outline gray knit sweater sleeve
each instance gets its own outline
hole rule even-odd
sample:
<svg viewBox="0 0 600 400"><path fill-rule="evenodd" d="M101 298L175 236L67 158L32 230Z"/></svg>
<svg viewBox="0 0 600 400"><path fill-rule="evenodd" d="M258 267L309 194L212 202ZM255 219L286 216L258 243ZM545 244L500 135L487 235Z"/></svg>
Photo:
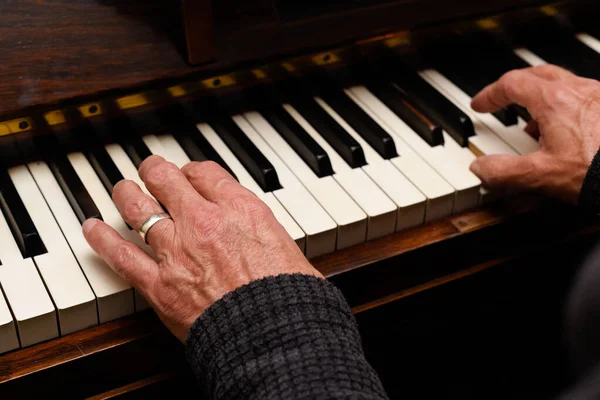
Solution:
<svg viewBox="0 0 600 400"><path fill-rule="evenodd" d="M212 305L192 326L186 344L186 354L195 374L209 399L348 399L387 399L386 394L376 373L365 359L356 322L341 292L326 280L299 274L270 277L252 282L230 293Z"/></svg>

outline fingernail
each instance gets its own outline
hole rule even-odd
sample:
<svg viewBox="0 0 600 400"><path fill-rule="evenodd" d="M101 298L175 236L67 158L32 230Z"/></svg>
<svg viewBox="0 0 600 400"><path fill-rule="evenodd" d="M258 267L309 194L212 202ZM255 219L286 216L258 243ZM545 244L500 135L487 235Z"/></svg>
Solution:
<svg viewBox="0 0 600 400"><path fill-rule="evenodd" d="M470 165L470 169L474 174L479 176L481 169L479 162L476 160Z"/></svg>
<svg viewBox="0 0 600 400"><path fill-rule="evenodd" d="M98 219L92 218L85 221L84 222L82 226L82 229L84 234L88 234L97 224L99 221Z"/></svg>

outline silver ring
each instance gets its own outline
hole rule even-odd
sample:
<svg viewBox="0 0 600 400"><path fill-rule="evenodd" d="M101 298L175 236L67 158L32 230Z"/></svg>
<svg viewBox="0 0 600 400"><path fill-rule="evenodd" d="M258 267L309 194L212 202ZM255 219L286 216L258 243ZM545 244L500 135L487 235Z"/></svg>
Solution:
<svg viewBox="0 0 600 400"><path fill-rule="evenodd" d="M140 235L146 244L148 244L146 238L150 229L158 222L164 219L173 219L168 213L161 213L159 214L154 214L149 217L141 226L139 230Z"/></svg>

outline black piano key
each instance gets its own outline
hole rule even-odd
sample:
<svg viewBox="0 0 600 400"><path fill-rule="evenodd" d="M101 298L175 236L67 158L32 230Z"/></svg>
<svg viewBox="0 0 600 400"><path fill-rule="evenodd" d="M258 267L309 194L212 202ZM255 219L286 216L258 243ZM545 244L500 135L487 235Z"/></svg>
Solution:
<svg viewBox="0 0 600 400"><path fill-rule="evenodd" d="M333 109L384 159L391 159L398 156L395 144L392 137L358 105L353 101L344 93L342 88L332 88L324 88L318 92L319 96ZM322 89L323 85L319 80L319 85Z"/></svg>
<svg viewBox="0 0 600 400"><path fill-rule="evenodd" d="M174 135L175 139L186 153L190 159L190 160L199 162L208 161L210 160L210 157L205 154L201 149L189 135Z"/></svg>
<svg viewBox="0 0 600 400"><path fill-rule="evenodd" d="M374 84L367 83L367 88L376 96L424 140L431 146L444 145L443 132L443 128L439 125L431 121L408 102L408 99L398 90L391 85L383 84Z"/></svg>
<svg viewBox="0 0 600 400"><path fill-rule="evenodd" d="M215 162L227 171L238 181L238 178L213 147L198 130L185 110L180 104L174 104L167 107L159 109L156 112L158 117L161 122L168 130L187 154L190 160L200 162L209 160Z"/></svg>
<svg viewBox="0 0 600 400"><path fill-rule="evenodd" d="M461 110L416 73L399 62L390 62L387 78L390 78L397 88L401 88L411 100L423 110L427 110L430 117L441 125L444 130L450 135L463 147L468 147L468 138L475 135L474 125L469 117Z"/></svg>
<svg viewBox="0 0 600 400"><path fill-rule="evenodd" d="M571 71L580 76L598 80L600 79L600 55L590 48L573 37L571 41L563 38L559 38L557 43L550 43L539 46L532 46L532 50L549 63L559 65Z"/></svg>
<svg viewBox="0 0 600 400"><path fill-rule="evenodd" d="M204 161L209 160L215 162L230 173L237 181L238 179L233 171L222 158L214 148L194 126L193 129L189 128L185 131L177 130L172 131L177 133L173 134L190 159L194 161Z"/></svg>
<svg viewBox="0 0 600 400"><path fill-rule="evenodd" d="M217 108L215 104L205 104L203 111L207 122L215 131L265 192L270 192L282 188L275 170L273 166L269 161L226 113Z"/></svg>
<svg viewBox="0 0 600 400"><path fill-rule="evenodd" d="M93 200L66 156L64 150L53 135L45 135L39 137L36 143L37 148L43 159L49 167L66 197L75 214L81 223L90 218L102 219L102 215L96 206Z"/></svg>
<svg viewBox="0 0 600 400"><path fill-rule="evenodd" d="M518 114L516 110L513 105L510 105L492 113L493 116L506 126L512 126L518 124Z"/></svg>
<svg viewBox="0 0 600 400"><path fill-rule="evenodd" d="M143 161L152 155L152 153L148 148L128 117L122 115L115 118L108 119L107 124L108 128L112 135L122 147L136 167L139 168Z"/></svg>
<svg viewBox="0 0 600 400"><path fill-rule="evenodd" d="M36 151L47 164L57 181L75 214L81 223L90 218L94 218L102 220L102 215L77 174L67 157L69 150L59 142L58 137L52 132L52 128L47 124L46 120L40 117L36 117L35 121L37 130L46 133L38 135L34 139L34 144Z"/></svg>
<svg viewBox="0 0 600 400"><path fill-rule="evenodd" d="M108 192L111 195L116 184L124 178L106 150L103 142L100 138L95 125L86 119L82 117L78 110L74 109L66 108L63 111L69 125L70 140L76 142L81 151L85 155Z"/></svg>
<svg viewBox="0 0 600 400"><path fill-rule="evenodd" d="M99 146L87 149L84 153L108 192L111 196L115 185L124 178L118 168L111 159L104 146Z"/></svg>
<svg viewBox="0 0 600 400"><path fill-rule="evenodd" d="M541 16L531 21L536 28L533 32L528 24L527 26L519 24L511 27L510 31L523 45L549 63L560 66L578 75L598 80L600 76L600 54L595 51L577 39L575 35L577 31L565 20L558 16L552 18L545 16Z"/></svg>
<svg viewBox="0 0 600 400"><path fill-rule="evenodd" d="M90 218L94 218L102 220L102 216L81 180L66 157L62 156L58 156L50 160L46 160L47 163L80 222L81 223Z"/></svg>
<svg viewBox="0 0 600 400"><path fill-rule="evenodd" d="M462 62L454 64L450 63L445 63L438 66L439 70L443 74L468 95L474 97L491 82L486 77L484 72L485 68L481 67L477 64L478 67L473 68L474 62L466 62ZM512 126L518 124L517 112L512 106L508 106L492 113L498 120L506 126Z"/></svg>
<svg viewBox="0 0 600 400"><path fill-rule="evenodd" d="M140 137L134 137L132 136L121 139L120 143L124 150L137 168L139 169L141 165L144 160L152 155L151 151L147 147L143 141Z"/></svg>
<svg viewBox="0 0 600 400"><path fill-rule="evenodd" d="M485 79L485 85L490 84L496 81L504 74L512 70L528 68L530 65L514 53L513 48L514 46L506 35L500 32L482 31L476 34L468 35L460 38L461 43L465 43L462 47L468 49L468 51L462 51L461 56L470 63L473 62L478 63L478 67L479 75ZM454 53L454 48L449 50Z"/></svg>
<svg viewBox="0 0 600 400"><path fill-rule="evenodd" d="M46 253L46 248L38 232L13 183L7 170L3 168L0 172L0 207L24 258L32 257Z"/></svg>
<svg viewBox="0 0 600 400"><path fill-rule="evenodd" d="M324 150L284 108L282 104L286 101L280 89L272 85L265 85L247 89L243 94L247 104L251 104L253 108L259 112L313 171L319 177L332 176L334 172L328 155Z"/></svg>
<svg viewBox="0 0 600 400"><path fill-rule="evenodd" d="M352 168L359 168L367 164L366 162L363 150L359 143L349 134L312 98L307 97L295 99L290 104L300 113L344 160Z"/></svg>
<svg viewBox="0 0 600 400"><path fill-rule="evenodd" d="M533 118L525 107L517 105L514 106L517 113L524 121L528 122L532 120Z"/></svg>
<svg viewBox="0 0 600 400"><path fill-rule="evenodd" d="M322 147L315 141L281 105L277 105L269 108L266 107L259 110L261 114L274 128L313 171L319 177L332 176L334 173L329 157Z"/></svg>

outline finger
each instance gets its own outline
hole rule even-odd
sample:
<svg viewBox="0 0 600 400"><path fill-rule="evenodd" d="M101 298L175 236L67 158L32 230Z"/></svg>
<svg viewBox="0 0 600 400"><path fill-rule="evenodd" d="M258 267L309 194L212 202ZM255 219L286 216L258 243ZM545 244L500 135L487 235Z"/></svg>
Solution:
<svg viewBox="0 0 600 400"><path fill-rule="evenodd" d="M174 219L181 218L192 209L200 207L207 202L194 188L183 174L179 168L172 163L166 161L161 157L153 155L144 160L139 169L139 176L144 182L147 188L158 201L165 206Z"/></svg>
<svg viewBox="0 0 600 400"><path fill-rule="evenodd" d="M127 180L123 180L116 184L113 191L113 200L123 219L135 230L139 232L141 226L151 215L165 212L152 198L142 191L140 187L135 182ZM147 234L146 239L148 243L155 251L160 248L168 248L168 244L173 242L175 233L173 220L165 219L155 223Z"/></svg>
<svg viewBox="0 0 600 400"><path fill-rule="evenodd" d="M536 139L539 139L540 135L539 125L536 121L532 119L527 124L527 125L524 130L531 136Z"/></svg>
<svg viewBox="0 0 600 400"><path fill-rule="evenodd" d="M484 187L489 189L527 190L533 190L539 188L542 176L539 172L537 161L538 153L533 153L523 156L501 155L493 155L480 157L473 162L470 168L473 173L480 178Z"/></svg>
<svg viewBox="0 0 600 400"><path fill-rule="evenodd" d="M566 69L550 64L545 64L530 68L529 71L538 77L552 81L563 81L571 79L577 76Z"/></svg>
<svg viewBox="0 0 600 400"><path fill-rule="evenodd" d="M518 104L528 109L535 120L539 115L539 107L543 104L542 89L544 85L548 85L549 82L526 70L514 70L503 75L498 81L487 86L473 98L471 105L474 110L478 112L493 112L512 104Z"/></svg>
<svg viewBox="0 0 600 400"><path fill-rule="evenodd" d="M234 197L245 196L253 196L252 192L242 186L224 169L216 163L211 161L193 162L186 165L182 168L182 172L192 185L203 197L212 202L217 203L228 200Z"/></svg>
<svg viewBox="0 0 600 400"><path fill-rule="evenodd" d="M136 245L124 239L111 227L105 223L97 219L89 219L84 222L82 228L85 239L94 251L121 277L143 293L152 286L157 274L158 265L152 258Z"/></svg>

